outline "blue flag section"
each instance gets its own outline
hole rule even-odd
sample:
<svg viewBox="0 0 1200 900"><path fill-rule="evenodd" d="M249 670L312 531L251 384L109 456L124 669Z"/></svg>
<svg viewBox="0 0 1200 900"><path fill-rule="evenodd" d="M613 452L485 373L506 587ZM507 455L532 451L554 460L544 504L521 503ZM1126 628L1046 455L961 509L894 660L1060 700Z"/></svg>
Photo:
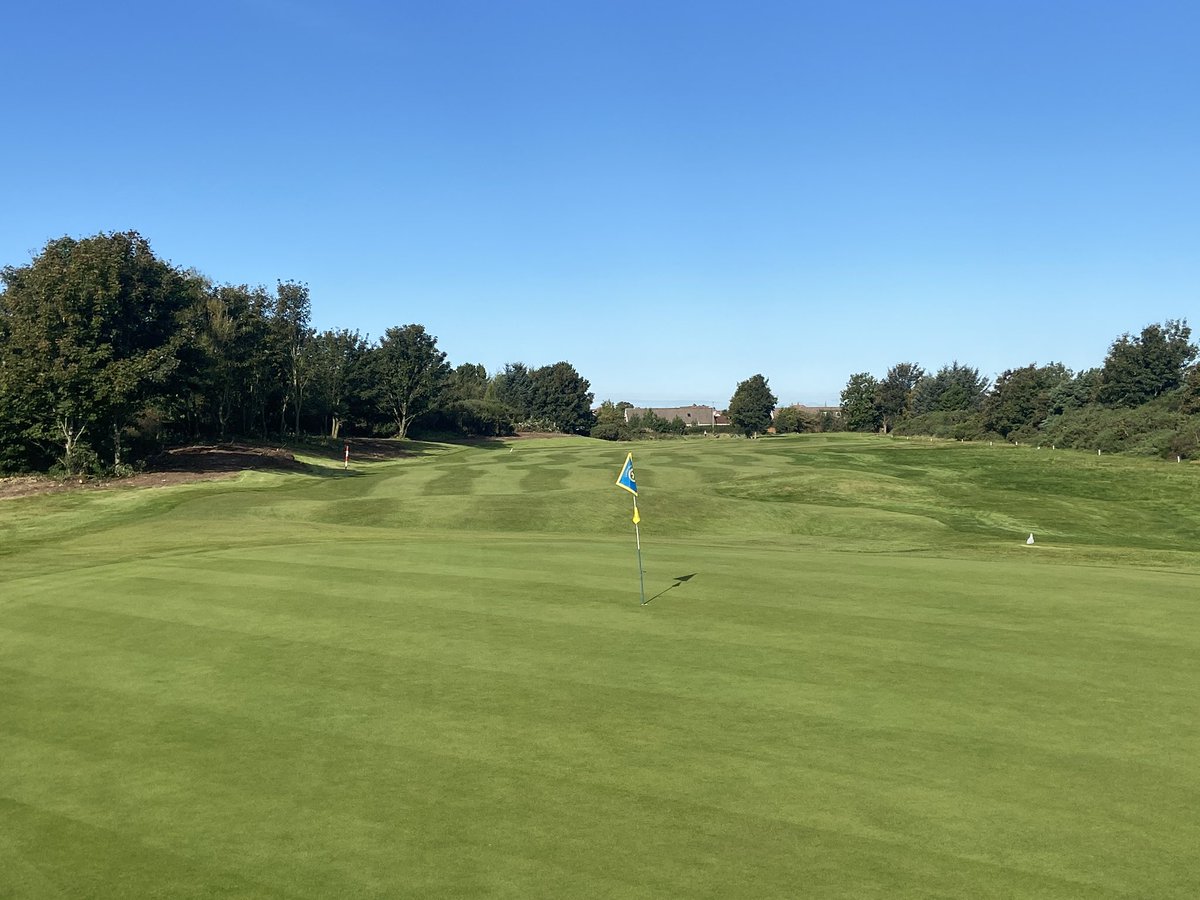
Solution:
<svg viewBox="0 0 1200 900"><path fill-rule="evenodd" d="M632 453L629 453L616 484L622 488L637 496L638 492L633 469Z"/></svg>

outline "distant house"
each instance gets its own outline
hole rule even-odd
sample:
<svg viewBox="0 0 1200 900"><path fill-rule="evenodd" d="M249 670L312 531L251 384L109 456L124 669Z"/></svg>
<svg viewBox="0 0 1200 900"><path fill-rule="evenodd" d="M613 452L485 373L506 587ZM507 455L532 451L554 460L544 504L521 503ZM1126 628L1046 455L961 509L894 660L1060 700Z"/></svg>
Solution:
<svg viewBox="0 0 1200 900"><path fill-rule="evenodd" d="M661 408L626 408L624 412L626 423L649 412L669 422L677 418L682 420L687 428L710 428L728 427L730 422L726 415L713 407L704 405L690 405L692 406Z"/></svg>

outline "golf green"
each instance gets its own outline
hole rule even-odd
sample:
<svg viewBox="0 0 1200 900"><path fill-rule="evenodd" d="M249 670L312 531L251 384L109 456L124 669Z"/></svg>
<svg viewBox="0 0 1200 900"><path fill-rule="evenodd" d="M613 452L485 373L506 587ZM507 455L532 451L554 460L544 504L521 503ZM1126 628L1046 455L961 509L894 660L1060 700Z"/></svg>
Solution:
<svg viewBox="0 0 1200 900"><path fill-rule="evenodd" d="M51 495L0 502L0 897L113 897L1155 897L1200 896L1200 710L1200 469L1182 464L1020 448L842 435L809 435L752 441L701 438L634 445L647 605L641 605L630 495L614 485L629 446L570 438L460 446L414 443L411 457L351 469L313 460L309 474L246 473L234 481Z"/></svg>

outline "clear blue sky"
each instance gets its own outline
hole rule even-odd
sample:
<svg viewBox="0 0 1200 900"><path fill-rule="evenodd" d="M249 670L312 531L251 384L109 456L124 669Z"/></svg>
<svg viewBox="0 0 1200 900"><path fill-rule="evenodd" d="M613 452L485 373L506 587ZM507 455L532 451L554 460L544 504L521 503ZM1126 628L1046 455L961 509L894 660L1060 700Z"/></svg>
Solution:
<svg viewBox="0 0 1200 900"><path fill-rule="evenodd" d="M0 264L24 264L52 237L138 229L162 257L224 282L272 285L278 277L310 284L316 327L353 327L377 337L387 326L422 322L454 362L573 362L600 398L646 403L727 402L738 381L762 371L783 402L835 403L849 375L912 359L930 369L956 359L992 376L1009 367L1058 360L1077 370L1099 364L1113 338L1151 322L1186 316L1200 327L1200 3L1015 0L844 2L489 0L376 3L291 0L97 3L9 4L0 59Z"/></svg>

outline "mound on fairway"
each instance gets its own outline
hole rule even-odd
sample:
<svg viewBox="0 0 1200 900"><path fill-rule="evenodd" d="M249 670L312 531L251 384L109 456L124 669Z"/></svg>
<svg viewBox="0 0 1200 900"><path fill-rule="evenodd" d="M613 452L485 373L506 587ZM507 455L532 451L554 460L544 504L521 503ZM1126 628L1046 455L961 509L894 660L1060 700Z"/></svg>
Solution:
<svg viewBox="0 0 1200 900"><path fill-rule="evenodd" d="M635 446L648 605L641 608L628 495L614 486L626 448L576 438L474 446L414 445L403 459L241 475L236 481L15 499L0 504L0 897L64 897L1191 897L1198 896L1200 696L1200 478L1191 466L1028 450L831 435L747 441L700 439Z"/></svg>

